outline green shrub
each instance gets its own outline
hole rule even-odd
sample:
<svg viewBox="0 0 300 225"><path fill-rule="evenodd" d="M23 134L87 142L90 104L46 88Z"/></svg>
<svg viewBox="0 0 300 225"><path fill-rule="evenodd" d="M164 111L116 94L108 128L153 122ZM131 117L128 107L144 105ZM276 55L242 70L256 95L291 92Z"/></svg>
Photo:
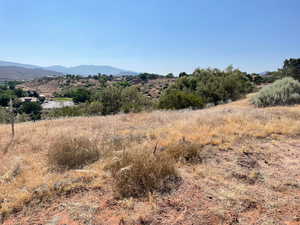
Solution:
<svg viewBox="0 0 300 225"><path fill-rule="evenodd" d="M97 92L94 96L94 100L101 102L102 106L102 114L104 115L115 114L119 112L126 112L124 113L133 112L139 112L148 109L152 107L152 103L149 99L142 95L140 91L135 87L128 87L124 88L116 86L117 87L112 87L104 88L101 92Z"/></svg>
<svg viewBox="0 0 300 225"><path fill-rule="evenodd" d="M91 94L89 90L83 88L79 88L72 94L74 95L70 97L72 97L74 102L77 103L85 102L90 100L91 96Z"/></svg>
<svg viewBox="0 0 300 225"><path fill-rule="evenodd" d="M7 110L5 108L1 107L0 108L0 123L5 123L9 122L9 114Z"/></svg>
<svg viewBox="0 0 300 225"><path fill-rule="evenodd" d="M24 113L29 114L32 120L37 120L41 119L41 114L42 108L40 104L41 103L35 102L25 102L20 106L20 110L19 108L20 113Z"/></svg>
<svg viewBox="0 0 300 225"><path fill-rule="evenodd" d="M204 104L203 99L194 94L182 91L176 90L170 90L160 97L159 102L159 108L164 109L176 109L191 108L196 109L203 108Z"/></svg>
<svg viewBox="0 0 300 225"><path fill-rule="evenodd" d="M151 108L152 104L151 100L148 98L142 95L137 88L133 87L128 87L123 89L121 94L122 102L121 111L126 112L124 113L135 112L140 112L147 109Z"/></svg>
<svg viewBox="0 0 300 225"><path fill-rule="evenodd" d="M4 106L5 107L9 105L10 97L7 93L3 92L0 92L0 106Z"/></svg>
<svg viewBox="0 0 300 225"><path fill-rule="evenodd" d="M58 170L63 169L72 169L81 168L88 164L95 162L99 159L99 151L97 145L85 137L76 137L76 138L65 136L61 136L51 144L50 148L48 152L48 161L51 167Z"/></svg>
<svg viewBox="0 0 300 225"><path fill-rule="evenodd" d="M85 115L89 116L92 115L101 115L103 111L103 104L101 102L93 101L94 102L84 104L82 109Z"/></svg>
<svg viewBox="0 0 300 225"><path fill-rule="evenodd" d="M123 197L139 197L144 196L150 192L157 191L162 193L171 191L178 183L178 178L177 173L175 169L175 162L164 154L160 155L155 155L148 151L139 151L131 150L131 151L124 152L120 158L107 167L111 172L114 180L115 186L115 190Z"/></svg>
<svg viewBox="0 0 300 225"><path fill-rule="evenodd" d="M300 82L297 81L290 77L289 77L278 80L274 82L274 83L261 89L257 95L256 95L251 99L252 103L259 107L273 106L280 105L286 105L298 103L300 102Z"/></svg>
<svg viewBox="0 0 300 225"><path fill-rule="evenodd" d="M104 89L100 96L100 101L103 105L103 115L114 114L120 112L122 105L122 88L118 87L109 87Z"/></svg>
<svg viewBox="0 0 300 225"><path fill-rule="evenodd" d="M26 122L31 120L31 117L27 114L17 114L16 118L16 122Z"/></svg>
<svg viewBox="0 0 300 225"><path fill-rule="evenodd" d="M81 87L79 88L72 88L65 90L64 90L59 94L57 93L53 96L60 97L65 97L72 98L72 100L76 103L81 103L90 101L91 97L91 92L87 88Z"/></svg>
<svg viewBox="0 0 300 225"><path fill-rule="evenodd" d="M71 117L82 116L84 115L80 107L80 105L78 106L70 106L61 108L53 109L48 110L43 113L43 119L52 119L56 118Z"/></svg>

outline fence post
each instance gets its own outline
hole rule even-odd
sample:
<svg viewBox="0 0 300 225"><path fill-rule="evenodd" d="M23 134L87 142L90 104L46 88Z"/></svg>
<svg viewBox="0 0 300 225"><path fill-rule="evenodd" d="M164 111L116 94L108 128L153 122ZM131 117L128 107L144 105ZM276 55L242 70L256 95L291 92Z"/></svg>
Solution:
<svg viewBox="0 0 300 225"><path fill-rule="evenodd" d="M13 104L12 98L10 98L10 105L9 103L10 107L9 106L10 110L9 108L10 114L10 119L11 127L12 135L12 139L14 138L15 134L14 124L15 122L15 117L14 113Z"/></svg>

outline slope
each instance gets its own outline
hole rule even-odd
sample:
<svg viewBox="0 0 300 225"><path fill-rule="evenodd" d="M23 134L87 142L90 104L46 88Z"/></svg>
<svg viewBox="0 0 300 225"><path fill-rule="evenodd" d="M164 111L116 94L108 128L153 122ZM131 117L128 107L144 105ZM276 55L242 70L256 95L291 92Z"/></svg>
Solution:
<svg viewBox="0 0 300 225"><path fill-rule="evenodd" d="M5 225L14 224L107 224L151 224L155 225L162 224L190 225L195 224L278 224L299 225L300 161L300 106L276 107L261 109L255 108L248 103L248 98L240 101L208 109L195 111L160 111L148 113L118 115L114 116L64 119L17 124L15 142L10 145L7 153L0 156L4 160L0 167L1 182L0 191L1 210ZM179 161L175 164L182 181L179 186L169 193L162 194L154 192L142 198L120 198L116 193L114 187L114 179L105 168L113 160L117 159L124 150L154 151L157 145L159 150L168 154L170 147L175 144L188 150L194 143L198 148L199 158L197 162ZM82 169L57 172L50 170L47 158L47 152L52 151L51 146L60 136L87 137L102 149L101 159ZM0 125L0 145L3 149L10 142L9 125Z"/></svg>

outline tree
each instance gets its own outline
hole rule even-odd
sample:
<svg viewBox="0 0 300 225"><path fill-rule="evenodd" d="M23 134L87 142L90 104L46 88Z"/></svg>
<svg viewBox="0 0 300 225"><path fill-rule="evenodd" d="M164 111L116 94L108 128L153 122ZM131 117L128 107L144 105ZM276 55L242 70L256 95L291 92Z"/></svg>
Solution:
<svg viewBox="0 0 300 225"><path fill-rule="evenodd" d="M25 93L22 89L18 88L14 90L16 96L20 98L20 97L24 97L25 95Z"/></svg>
<svg viewBox="0 0 300 225"><path fill-rule="evenodd" d="M109 87L104 89L100 96L100 102L102 103L103 107L103 114L105 115L118 113L121 109L122 105L122 98L121 93L122 95L122 89L119 87Z"/></svg>
<svg viewBox="0 0 300 225"><path fill-rule="evenodd" d="M164 109L180 109L189 108L196 109L203 108L204 104L203 99L194 94L178 90L169 90L163 95L161 97L159 101L159 108Z"/></svg>
<svg viewBox="0 0 300 225"><path fill-rule="evenodd" d="M0 91L0 106L6 107L7 106L8 106L10 100L10 96L6 93L5 92L1 93Z"/></svg>
<svg viewBox="0 0 300 225"><path fill-rule="evenodd" d="M295 58L291 58L286 60L285 59L282 71L283 72L283 76L289 76L294 78L295 79L300 81L300 58L294 59Z"/></svg>
<svg viewBox="0 0 300 225"><path fill-rule="evenodd" d="M42 108L40 104L36 102L25 102L21 105L20 110L20 112L23 113L29 114L32 120L37 120L41 118L41 114Z"/></svg>
<svg viewBox="0 0 300 225"><path fill-rule="evenodd" d="M122 105L121 110L126 113L131 112L139 112L151 106L151 101L146 97L142 95L136 87L127 87L122 90L121 95L122 101Z"/></svg>
<svg viewBox="0 0 300 225"><path fill-rule="evenodd" d="M15 81L9 81L8 84L9 89L14 90L17 84L17 82Z"/></svg>
<svg viewBox="0 0 300 225"><path fill-rule="evenodd" d="M174 77L173 73L169 73L165 76L168 78L174 78Z"/></svg>
<svg viewBox="0 0 300 225"><path fill-rule="evenodd" d="M110 79L105 75L98 74L98 78L99 82L100 83L102 87L106 87L107 85L107 81Z"/></svg>
<svg viewBox="0 0 300 225"><path fill-rule="evenodd" d="M180 74L179 72L179 77L182 77L187 76L189 75L185 72L181 72Z"/></svg>
<svg viewBox="0 0 300 225"><path fill-rule="evenodd" d="M77 103L85 102L90 100L91 96L91 94L89 90L83 88L79 88L77 89L73 92L71 97L72 97L74 102Z"/></svg>

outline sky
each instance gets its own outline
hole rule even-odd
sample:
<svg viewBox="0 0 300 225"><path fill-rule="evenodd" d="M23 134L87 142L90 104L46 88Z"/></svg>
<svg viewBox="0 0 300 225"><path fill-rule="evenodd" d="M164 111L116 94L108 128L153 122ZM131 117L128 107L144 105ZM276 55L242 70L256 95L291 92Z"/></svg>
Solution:
<svg viewBox="0 0 300 225"><path fill-rule="evenodd" d="M140 72L150 72L164 74L171 72L177 74L184 71L190 73L196 68L216 67L222 69L231 64L235 67L247 72L261 72L273 70L281 67L285 58L300 58L300 0L167 0L0 0L0 60L45 66L56 65L72 66L86 64L107 65Z"/></svg>

